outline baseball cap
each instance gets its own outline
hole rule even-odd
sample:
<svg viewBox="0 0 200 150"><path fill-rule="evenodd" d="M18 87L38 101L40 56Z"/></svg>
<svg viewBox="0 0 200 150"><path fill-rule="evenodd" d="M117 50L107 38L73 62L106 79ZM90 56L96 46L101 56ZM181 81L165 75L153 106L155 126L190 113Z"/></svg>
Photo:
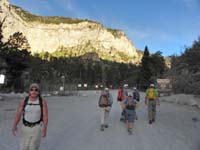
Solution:
<svg viewBox="0 0 200 150"><path fill-rule="evenodd" d="M103 90L107 91L110 89L106 88Z"/></svg>
<svg viewBox="0 0 200 150"><path fill-rule="evenodd" d="M128 87L128 84L124 84L124 87Z"/></svg>
<svg viewBox="0 0 200 150"><path fill-rule="evenodd" d="M100 94L103 96L107 96L108 94L108 93L104 91Z"/></svg>
<svg viewBox="0 0 200 150"><path fill-rule="evenodd" d="M29 90L32 88L38 88L36 89L40 90L39 85L37 83L33 83L29 86Z"/></svg>
<svg viewBox="0 0 200 150"><path fill-rule="evenodd" d="M132 97L133 96L131 92L129 94L128 92L128 97Z"/></svg>
<svg viewBox="0 0 200 150"><path fill-rule="evenodd" d="M155 87L155 85L154 84L150 84L150 87Z"/></svg>

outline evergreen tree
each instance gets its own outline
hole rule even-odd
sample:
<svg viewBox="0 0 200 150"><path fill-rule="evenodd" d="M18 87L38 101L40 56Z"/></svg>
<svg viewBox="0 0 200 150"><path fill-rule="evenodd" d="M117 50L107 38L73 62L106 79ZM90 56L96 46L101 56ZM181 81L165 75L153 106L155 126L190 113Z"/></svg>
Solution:
<svg viewBox="0 0 200 150"><path fill-rule="evenodd" d="M144 86L148 86L149 85L152 74L151 69L151 61L152 61L150 56L148 47L146 46L144 50L144 53L142 58L140 70L141 74L141 78L142 86L143 84L144 88L147 88Z"/></svg>
<svg viewBox="0 0 200 150"><path fill-rule="evenodd" d="M7 66L6 62L4 58L5 50L5 45L2 40L3 40L2 28L3 24L3 22L6 20L2 20L0 23L0 63L1 61L0 66L0 73L6 74L5 73Z"/></svg>
<svg viewBox="0 0 200 150"><path fill-rule="evenodd" d="M191 48L186 48L185 53L183 55L184 59L185 57L186 62L188 65L188 67L189 71L195 73L200 71L200 60L199 62L200 56L200 38L199 36L198 40L194 41L194 42Z"/></svg>
<svg viewBox="0 0 200 150"><path fill-rule="evenodd" d="M5 43L2 42L2 37L3 39L2 32L2 25L3 23L1 21L0 39L0 47L1 49L0 53L0 57L6 65L6 72L7 84L6 86L10 88L17 89L17 88L19 89L22 87L21 82L21 76L23 72L28 66L29 51L28 53L26 50L22 50L20 51L17 46L13 46L11 42L9 41ZM21 43L22 45L24 44L22 43Z"/></svg>
<svg viewBox="0 0 200 150"><path fill-rule="evenodd" d="M17 32L15 33L9 37L8 42L8 47L11 48L21 50L28 50L26 51L30 50L30 46L27 39L26 38L21 32Z"/></svg>
<svg viewBox="0 0 200 150"><path fill-rule="evenodd" d="M186 93L199 94L200 92L200 79L199 81L200 75L200 61L199 63L200 55L200 38L197 39L199 40L194 41L194 42L191 48L186 48L184 53L179 56L174 56L172 57L171 68L169 71L169 75L171 76L172 84L174 92L179 93Z"/></svg>
<svg viewBox="0 0 200 150"><path fill-rule="evenodd" d="M165 65L165 61L163 55L162 57L162 52L158 51L156 53L151 56L152 61L151 62L152 64L151 65L152 73L154 80L158 78L161 78L164 73L166 67Z"/></svg>

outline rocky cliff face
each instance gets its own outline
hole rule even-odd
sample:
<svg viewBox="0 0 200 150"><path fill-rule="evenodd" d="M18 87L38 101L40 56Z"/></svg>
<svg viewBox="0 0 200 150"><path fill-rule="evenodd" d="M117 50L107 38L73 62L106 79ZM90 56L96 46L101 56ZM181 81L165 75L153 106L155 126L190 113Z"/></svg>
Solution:
<svg viewBox="0 0 200 150"><path fill-rule="evenodd" d="M93 48L91 51L91 46L88 49L86 48L85 52L89 52L94 51L102 56L109 55L111 59L118 61L127 61L119 58L126 56L127 60L131 62L137 62L138 55L135 48L130 41L122 31L116 30L107 29L102 25L98 23L90 21L84 20L80 21L77 23L45 23L41 21L35 20L27 21L26 15L22 9L13 6L8 3L7 0L2 0L0 3L1 9L0 18L1 20L5 18L5 21L3 25L3 34L5 42L9 37L9 36L16 32L22 32L27 39L29 43L31 48L31 52L34 53L44 51L51 53L57 51L61 46L68 49L71 47L80 47L80 45L87 45L88 42Z"/></svg>

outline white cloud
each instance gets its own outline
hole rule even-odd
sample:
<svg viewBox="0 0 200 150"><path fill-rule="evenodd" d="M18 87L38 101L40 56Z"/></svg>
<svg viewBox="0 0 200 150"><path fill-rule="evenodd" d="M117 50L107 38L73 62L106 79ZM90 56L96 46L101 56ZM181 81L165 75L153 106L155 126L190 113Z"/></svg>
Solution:
<svg viewBox="0 0 200 150"><path fill-rule="evenodd" d="M199 0L183 0L183 1L187 7L193 9L193 8L197 8L199 4Z"/></svg>
<svg viewBox="0 0 200 150"><path fill-rule="evenodd" d="M159 39L161 41L170 41L172 39L173 35L164 31L160 29L151 28L147 27L149 28L139 28L131 27L131 28L126 26L126 28L124 25L124 30L128 36L129 36L135 39L140 40Z"/></svg>
<svg viewBox="0 0 200 150"><path fill-rule="evenodd" d="M180 2L184 4L188 9L196 9L200 8L200 0L175 0L176 2Z"/></svg>

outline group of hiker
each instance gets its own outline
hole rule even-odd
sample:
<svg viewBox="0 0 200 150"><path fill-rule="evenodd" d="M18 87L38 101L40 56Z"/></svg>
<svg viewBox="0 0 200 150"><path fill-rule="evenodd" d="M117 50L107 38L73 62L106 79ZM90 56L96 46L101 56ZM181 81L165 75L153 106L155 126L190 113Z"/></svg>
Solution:
<svg viewBox="0 0 200 150"><path fill-rule="evenodd" d="M140 98L140 94L136 87L133 87L132 91L130 92L128 85L129 84L124 84L123 87L118 89L117 98L117 100L120 104L121 108L121 112L120 121L126 122L126 126L128 134L131 135L133 131L134 123L134 121L138 119L138 117L136 111L139 106ZM106 128L108 128L108 121L109 113L111 109L113 102L113 98L111 94L110 93L108 88L106 88L101 92L98 103L101 113L101 124L100 129L102 132ZM150 86L146 91L145 99L145 103L148 107L148 114L149 124L151 124L155 122L156 112L156 105L160 105L158 96L158 92L156 89L154 84L150 84Z"/></svg>
<svg viewBox="0 0 200 150"><path fill-rule="evenodd" d="M48 112L47 103L40 95L40 86L36 83L32 83L29 88L29 94L27 97L20 101L15 118L13 125L12 132L15 137L17 131L17 126L22 116L22 123L20 147L20 150L39 150L40 143L41 137L45 137L47 132L48 116ZM124 84L123 88L120 88L118 91L117 101L119 102L121 107L121 111L122 111L120 120L125 122L127 130L131 136L133 128L134 124L134 121L138 119L136 111L139 105L140 100L140 96L139 92L135 86L132 91L133 92L128 92L128 84ZM101 123L100 130L103 131L108 127L109 113L113 104L113 98L107 87L101 92L98 104L100 108ZM150 88L147 89L145 99L145 104L148 105L148 112L149 124L155 123L156 108L156 104L160 105L159 104L158 93L155 88L154 84L150 84Z"/></svg>

